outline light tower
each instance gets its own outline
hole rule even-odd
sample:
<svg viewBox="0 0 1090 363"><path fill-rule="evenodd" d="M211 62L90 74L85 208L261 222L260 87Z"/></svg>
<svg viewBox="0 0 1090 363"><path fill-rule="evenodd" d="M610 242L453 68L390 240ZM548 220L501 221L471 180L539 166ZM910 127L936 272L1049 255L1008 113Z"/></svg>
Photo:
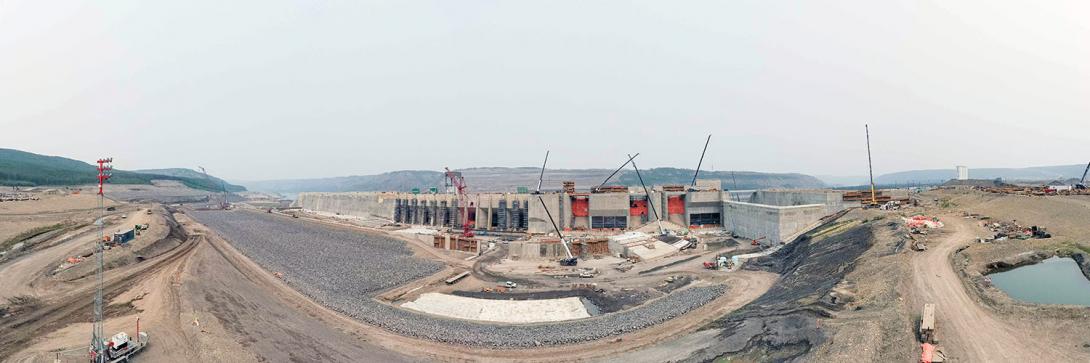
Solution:
<svg viewBox="0 0 1090 363"><path fill-rule="evenodd" d="M105 213L103 185L112 175L112 158L97 159L98 181L98 192L100 208L100 218L98 222L100 227L100 237L96 245L95 251L97 263L97 270L96 274L97 284L94 305L93 327L92 340L90 346L92 363L106 362L108 358L106 354L106 344L103 329L103 285L104 263L104 241L106 237L104 231L105 219Z"/></svg>

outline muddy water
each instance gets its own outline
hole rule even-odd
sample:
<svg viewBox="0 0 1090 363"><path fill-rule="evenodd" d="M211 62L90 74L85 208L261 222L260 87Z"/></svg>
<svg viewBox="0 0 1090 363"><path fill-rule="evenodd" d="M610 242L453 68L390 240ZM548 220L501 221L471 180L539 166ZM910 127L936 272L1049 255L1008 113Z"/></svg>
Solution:
<svg viewBox="0 0 1090 363"><path fill-rule="evenodd" d="M1020 267L1007 271L989 275L993 284L1015 299L1031 303L1052 304L1064 304L1090 306L1090 280L1083 276L1076 262L1069 258L1053 257L1036 264Z"/></svg>

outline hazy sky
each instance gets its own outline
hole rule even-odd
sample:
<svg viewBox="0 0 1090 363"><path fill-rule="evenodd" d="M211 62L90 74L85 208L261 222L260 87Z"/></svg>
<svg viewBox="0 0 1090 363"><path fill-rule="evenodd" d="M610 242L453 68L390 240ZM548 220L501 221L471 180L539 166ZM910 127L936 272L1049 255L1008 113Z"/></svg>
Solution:
<svg viewBox="0 0 1090 363"><path fill-rule="evenodd" d="M539 165L544 149L552 149L550 167L615 167L627 153L641 152L640 166L694 167L706 134L714 133L706 165L716 169L866 175L863 123L870 123L876 174L916 168L991 167L1086 163L1090 153L1090 1L812 1L808 2L734 1L685 2L529 1L100 1L92 2L0 0L0 146L87 160L111 154L120 169L204 166L213 174L236 180L334 176L411 169Z"/></svg>

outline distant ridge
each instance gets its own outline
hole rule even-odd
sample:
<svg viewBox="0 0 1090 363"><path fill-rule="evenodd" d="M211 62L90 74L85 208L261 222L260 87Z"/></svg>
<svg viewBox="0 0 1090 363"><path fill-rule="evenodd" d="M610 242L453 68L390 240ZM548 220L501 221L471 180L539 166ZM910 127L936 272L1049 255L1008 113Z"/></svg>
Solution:
<svg viewBox="0 0 1090 363"><path fill-rule="evenodd" d="M0 148L0 185L9 186L37 186L42 185L55 186L84 185L96 183L97 168L89 163L57 156L48 156L17 150ZM191 188L218 192L222 187L218 181L212 182L206 179L203 175L189 169L159 169L151 171L133 171L115 170L108 183L115 184L151 184L151 180L175 180ZM229 191L244 191L245 187L230 184L226 185ZM197 173L200 177L195 177L190 173Z"/></svg>
<svg viewBox="0 0 1090 363"><path fill-rule="evenodd" d="M1074 165L1041 166L1018 168L969 168L969 178L974 179L992 179L1001 178L1007 181L1048 181L1061 179L1080 178L1087 164L1072 164ZM885 184L934 183L941 183L956 177L955 168L944 169L912 170L881 175L876 178L876 183Z"/></svg>
<svg viewBox="0 0 1090 363"><path fill-rule="evenodd" d="M414 188L444 187L444 173L438 171L404 170L373 175L324 178L239 182L251 190L282 193L315 192L391 191L408 191ZM741 190L775 188L818 188L826 186L818 179L809 175L789 173L767 173L744 171L731 172L727 171L701 171L700 179L720 179L724 188ZM514 192L517 186L536 187L540 169L535 167L476 167L457 170L462 172L471 191L482 192ZM587 190L601 183L614 170L610 169L547 169L543 182L543 190L560 190L562 181L575 181L578 190ZM640 171L647 185L664 184L690 184L693 173L693 169L654 168ZM632 186L639 185L636 173L629 168L618 173L609 183Z"/></svg>

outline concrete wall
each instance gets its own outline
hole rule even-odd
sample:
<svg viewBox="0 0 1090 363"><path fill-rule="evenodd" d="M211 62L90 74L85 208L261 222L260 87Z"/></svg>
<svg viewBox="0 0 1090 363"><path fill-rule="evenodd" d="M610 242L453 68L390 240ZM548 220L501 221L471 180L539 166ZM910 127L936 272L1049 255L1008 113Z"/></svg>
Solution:
<svg viewBox="0 0 1090 363"><path fill-rule="evenodd" d="M825 206L818 204L791 206L777 206L740 202L727 201L722 205L726 214L723 218L728 229L743 238L754 239L765 237L769 243L778 243L816 223L825 215Z"/></svg>
<svg viewBox="0 0 1090 363"><path fill-rule="evenodd" d="M591 216L627 216L629 212L629 202L630 198L628 193L601 193L590 195L589 207Z"/></svg>
<svg viewBox="0 0 1090 363"><path fill-rule="evenodd" d="M651 196L660 217L682 225L689 225L691 213L720 213L721 225L744 238L758 238L763 236L776 243L811 225L823 216L835 213L851 206L842 201L841 192L816 190L770 190L753 192L747 202L730 201L727 192L719 191L666 192L654 191ZM355 193L301 193L294 205L306 209L345 215L393 219L396 199L416 203L418 212L426 207L428 219L423 219L424 213L419 213L407 222L419 224L437 224L436 217L446 212L442 206L446 201L454 218L449 225L456 227L461 225L457 196L450 194L420 194L377 192L359 192ZM536 195L505 193L482 193L469 196L477 207L476 228L494 230L522 230L512 227L523 210L527 216L527 232L542 234L553 233L554 229ZM589 211L591 216L626 216L630 228L640 225L630 213L630 193L599 193L589 195ZM573 222L570 196L560 193L546 193L541 196L561 229L575 227L589 227L589 220L585 217ZM667 200L669 195L684 195L685 214L667 218ZM496 221L506 225L492 225L492 214L506 213L505 222ZM506 200L507 210L499 208L499 200ZM516 212L513 201L518 201L521 209ZM649 209L648 223L653 220Z"/></svg>
<svg viewBox="0 0 1090 363"><path fill-rule="evenodd" d="M559 223L561 222L556 218L560 215L561 203L561 193L548 193L540 195L541 199L540 202L535 194L529 202L528 213L529 213L528 228L528 233L539 233L544 234L556 232L550 220L545 208L548 208L548 213L551 213L553 220L557 221L559 228L564 228ZM543 201L545 206L541 206Z"/></svg>
<svg viewBox="0 0 1090 363"><path fill-rule="evenodd" d="M309 192L300 194L292 206L300 207L306 209L352 216L389 218L393 215L394 207L394 201L397 197L397 193L373 192L331 193L322 193Z"/></svg>
<svg viewBox="0 0 1090 363"><path fill-rule="evenodd" d="M840 211L846 208L843 201L843 192L826 190L762 190L753 192L748 202L758 204L763 204L777 206L790 206L819 204L824 205L827 214L832 214Z"/></svg>

